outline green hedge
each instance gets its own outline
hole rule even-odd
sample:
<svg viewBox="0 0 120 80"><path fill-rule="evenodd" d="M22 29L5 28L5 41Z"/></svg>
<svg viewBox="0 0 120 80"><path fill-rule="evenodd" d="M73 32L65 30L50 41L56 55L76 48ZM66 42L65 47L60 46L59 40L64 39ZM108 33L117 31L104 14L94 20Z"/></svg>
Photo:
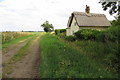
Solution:
<svg viewBox="0 0 120 80"><path fill-rule="evenodd" d="M80 30L75 33L74 32L75 36L79 39L90 40L94 40L97 33L98 35L99 31L97 30L87 29L83 29L81 30Z"/></svg>
<svg viewBox="0 0 120 80"><path fill-rule="evenodd" d="M107 41L118 42L118 41L120 38L120 32L119 34L120 30L119 26L113 26L105 30L101 31L89 29L83 29L76 32L73 34L78 38L76 39L85 40L92 40L106 42Z"/></svg>
<svg viewBox="0 0 120 80"><path fill-rule="evenodd" d="M65 40L70 41L75 41L76 39L76 37L74 36L67 36L66 35Z"/></svg>
<svg viewBox="0 0 120 80"><path fill-rule="evenodd" d="M66 29L56 29L55 32L56 36L57 35L61 33L66 32Z"/></svg>

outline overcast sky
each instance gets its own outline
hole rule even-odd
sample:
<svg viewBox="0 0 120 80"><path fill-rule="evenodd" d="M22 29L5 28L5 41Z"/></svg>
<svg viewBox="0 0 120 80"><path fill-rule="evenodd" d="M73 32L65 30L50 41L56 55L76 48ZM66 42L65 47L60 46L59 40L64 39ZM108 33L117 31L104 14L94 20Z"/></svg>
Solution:
<svg viewBox="0 0 120 80"><path fill-rule="evenodd" d="M90 6L90 12L93 13L100 13L105 14L108 20L113 20L114 18L114 17L109 15L108 11L103 11L101 4L97 3L100 1L98 0L0 0L0 29L3 31L18 31L27 30L43 31L43 30L40 26L41 24L47 20L52 24L54 25L55 29L59 29L66 28L67 26L68 19L72 12L75 11L81 12L85 12L85 9L86 5Z"/></svg>

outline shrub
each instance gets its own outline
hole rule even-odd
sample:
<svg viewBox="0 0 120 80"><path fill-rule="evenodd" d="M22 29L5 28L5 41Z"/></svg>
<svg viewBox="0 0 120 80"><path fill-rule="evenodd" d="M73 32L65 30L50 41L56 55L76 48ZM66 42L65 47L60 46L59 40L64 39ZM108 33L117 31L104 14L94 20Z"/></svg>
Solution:
<svg viewBox="0 0 120 80"><path fill-rule="evenodd" d="M114 42L118 42L120 35L119 31L120 33L120 28L117 26L114 26L110 27L107 29L103 31L94 30L90 29L84 29L80 30L73 34L78 38L76 39L79 39L82 40L80 39L85 40L94 40L104 42L110 41Z"/></svg>
<svg viewBox="0 0 120 80"><path fill-rule="evenodd" d="M57 35L61 38L65 38L66 34L66 32L64 32Z"/></svg>
<svg viewBox="0 0 120 80"><path fill-rule="evenodd" d="M116 42L117 41L118 41L120 37L120 32L119 34L120 30L120 27L119 29L120 26L111 26L113 27L108 28L107 33L108 37L109 35L109 40L112 41Z"/></svg>
<svg viewBox="0 0 120 80"><path fill-rule="evenodd" d="M105 42L105 32L103 31L98 32L100 33L95 34L95 40L98 41Z"/></svg>
<svg viewBox="0 0 120 80"><path fill-rule="evenodd" d="M75 41L76 39L76 37L74 36L65 36L65 39L68 41Z"/></svg>
<svg viewBox="0 0 120 80"><path fill-rule="evenodd" d="M94 40L97 33L98 35L99 31L97 30L87 29L83 29L81 30L80 30L75 33L74 32L75 36L79 39L90 40Z"/></svg>
<svg viewBox="0 0 120 80"><path fill-rule="evenodd" d="M61 33L66 32L66 29L56 29L55 32L56 36L57 35Z"/></svg>

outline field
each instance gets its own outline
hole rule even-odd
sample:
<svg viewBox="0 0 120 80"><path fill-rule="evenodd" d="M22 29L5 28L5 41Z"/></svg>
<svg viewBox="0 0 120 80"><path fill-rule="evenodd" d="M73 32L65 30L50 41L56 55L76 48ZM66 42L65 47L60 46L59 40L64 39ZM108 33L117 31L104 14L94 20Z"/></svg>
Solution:
<svg viewBox="0 0 120 80"><path fill-rule="evenodd" d="M5 32L7 33L3 33L2 38L5 38L1 40L4 40L2 44L2 58L3 56L2 63L3 72L2 77L5 78L117 78L118 76L118 74L114 68L111 68L111 65L105 65L107 64L111 64L110 59L111 58L115 56L110 54L118 52L117 48L116 50L117 44L111 42L107 43L91 41L83 41L85 40L70 42L65 40L61 38L56 35L42 32ZM6 36L4 35L9 35L10 33L10 36Z"/></svg>
<svg viewBox="0 0 120 80"><path fill-rule="evenodd" d="M29 32L2 32L2 42L4 43L11 40L24 36L32 34Z"/></svg>
<svg viewBox="0 0 120 80"><path fill-rule="evenodd" d="M10 45L17 43L17 42L30 36L31 36L32 33L26 32L2 32L1 35L2 39L1 37L2 41L2 45L3 43L2 48L8 47Z"/></svg>

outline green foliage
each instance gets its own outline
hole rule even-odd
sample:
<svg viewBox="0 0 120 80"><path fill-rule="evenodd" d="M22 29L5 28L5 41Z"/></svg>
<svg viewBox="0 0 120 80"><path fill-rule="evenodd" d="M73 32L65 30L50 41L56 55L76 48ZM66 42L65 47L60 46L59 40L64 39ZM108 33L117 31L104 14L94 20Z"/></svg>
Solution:
<svg viewBox="0 0 120 80"><path fill-rule="evenodd" d="M105 1L101 0L100 1L99 3L103 4L102 5L103 10L105 10L109 9L109 12L111 15L117 13L119 16L120 12L120 6L118 5L119 3L119 1L113 2L108 2L108 0L103 0Z"/></svg>
<svg viewBox="0 0 120 80"><path fill-rule="evenodd" d="M91 40L105 42L110 41L114 42L118 42L120 36L120 32L119 34L120 30L119 26L111 26L113 27L109 27L108 29L101 31L89 29L84 29L80 30L73 34L78 38L76 39L85 40Z"/></svg>
<svg viewBox="0 0 120 80"><path fill-rule="evenodd" d="M119 29L120 26L114 26L110 27L107 31L106 30L107 34L109 41L118 42L120 39L120 27Z"/></svg>
<svg viewBox="0 0 120 80"><path fill-rule="evenodd" d="M65 33L66 31L66 29L56 29L55 32L56 36L57 35L61 33Z"/></svg>
<svg viewBox="0 0 120 80"><path fill-rule="evenodd" d="M57 35L57 36L61 38L65 38L66 36L66 32L64 32Z"/></svg>
<svg viewBox="0 0 120 80"><path fill-rule="evenodd" d="M87 29L83 29L81 30L80 30L73 34L79 39L90 40L94 40L97 33L98 35L99 31L97 30Z"/></svg>
<svg viewBox="0 0 120 80"><path fill-rule="evenodd" d="M114 26L120 26L120 16L114 18L116 19L112 21L111 24Z"/></svg>
<svg viewBox="0 0 120 80"><path fill-rule="evenodd" d="M54 36L47 34L43 36L40 42L41 50L40 56L41 61L40 66L40 77L43 78L109 78L118 77L110 71L107 71L105 67L100 64L101 63L94 61L96 60L91 59L82 52L77 50L76 48L73 48L73 45L69 45L63 42L56 37L58 36Z"/></svg>
<svg viewBox="0 0 120 80"><path fill-rule="evenodd" d="M83 49L83 51L85 55L91 57L91 59L93 59L106 66L108 70L111 70L116 72L116 74L119 70L120 72L119 66L120 68L120 63L119 56L120 58L119 50L120 44L112 42L105 42L107 43L92 41L77 41L73 43L80 48L82 51Z"/></svg>
<svg viewBox="0 0 120 80"><path fill-rule="evenodd" d="M44 29L45 32L51 32L55 29L54 28L52 24L48 24L50 23L47 21L45 22L41 25Z"/></svg>
<svg viewBox="0 0 120 80"><path fill-rule="evenodd" d="M76 35L77 39L82 40L84 40L83 43L81 41L77 42L77 46L79 44L81 45L79 45L81 49L82 47L84 51L88 53L88 56L91 52L94 58L94 55L98 60L101 56L102 59L99 60L103 60L104 63L104 59L106 59L105 61L106 65L110 66L111 67L115 69L113 70L119 71L120 63L119 57L120 57L119 51L118 47L119 49L120 45L118 44L120 39L120 28L119 28L120 26L111 26L113 27L109 27L108 29L101 31L87 29L79 30L79 31L75 33L75 37ZM94 40L93 42L91 41ZM86 43L85 41L86 39Z"/></svg>
<svg viewBox="0 0 120 80"><path fill-rule="evenodd" d="M76 39L76 37L74 36L67 36L66 35L65 40L70 41L75 41Z"/></svg>
<svg viewBox="0 0 120 80"><path fill-rule="evenodd" d="M96 34L95 35L95 40L98 41L105 42L106 41L105 38L105 33L106 35L105 31L100 31Z"/></svg>

